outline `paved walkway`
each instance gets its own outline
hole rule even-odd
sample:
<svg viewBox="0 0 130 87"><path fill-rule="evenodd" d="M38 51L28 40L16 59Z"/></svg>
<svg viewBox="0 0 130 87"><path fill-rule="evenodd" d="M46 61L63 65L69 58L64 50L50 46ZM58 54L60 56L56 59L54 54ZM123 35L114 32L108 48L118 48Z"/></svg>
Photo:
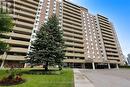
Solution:
<svg viewBox="0 0 130 87"><path fill-rule="evenodd" d="M94 86L83 73L81 73L79 69L74 69L74 77L75 87L94 87Z"/></svg>
<svg viewBox="0 0 130 87"><path fill-rule="evenodd" d="M75 87L130 87L130 69L109 69L111 70L107 69L93 70L83 69L74 69L74 73L75 79L74 77L75 83Z"/></svg>

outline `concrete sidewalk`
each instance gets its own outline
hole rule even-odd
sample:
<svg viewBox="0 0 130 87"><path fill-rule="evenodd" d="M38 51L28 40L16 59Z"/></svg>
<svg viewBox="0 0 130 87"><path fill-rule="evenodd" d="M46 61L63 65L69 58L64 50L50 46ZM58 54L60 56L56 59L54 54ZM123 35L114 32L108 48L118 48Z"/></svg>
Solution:
<svg viewBox="0 0 130 87"><path fill-rule="evenodd" d="M130 87L130 69L98 69L94 70L90 69L74 69L74 75L75 87Z"/></svg>
<svg viewBox="0 0 130 87"><path fill-rule="evenodd" d="M95 87L92 83L87 77L88 76L86 76L82 73L78 70L80 69L73 69L74 73L74 77L75 87Z"/></svg>

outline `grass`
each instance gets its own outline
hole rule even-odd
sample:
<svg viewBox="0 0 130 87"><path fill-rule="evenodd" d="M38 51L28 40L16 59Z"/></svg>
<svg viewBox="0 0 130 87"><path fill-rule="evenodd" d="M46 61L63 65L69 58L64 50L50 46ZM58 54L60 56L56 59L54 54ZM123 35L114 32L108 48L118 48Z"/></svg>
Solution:
<svg viewBox="0 0 130 87"><path fill-rule="evenodd" d="M57 71L61 73L60 74L58 73L59 74L46 75L42 75L28 74L23 74L23 75L22 77L26 79L26 82L22 84L11 86L9 87L74 87L73 84L74 84L73 79L73 71L70 69L65 69L62 71ZM6 75L6 71L5 70L1 70L0 73L0 78L1 78ZM2 86L0 87L4 87L6 86ZM23 70L24 72L24 69Z"/></svg>
<svg viewBox="0 0 130 87"><path fill-rule="evenodd" d="M125 65L123 66L119 66L119 68L126 68L130 69L130 66Z"/></svg>
<svg viewBox="0 0 130 87"><path fill-rule="evenodd" d="M2 78L7 76L7 72L6 69L4 70L0 70L0 79L2 79Z"/></svg>

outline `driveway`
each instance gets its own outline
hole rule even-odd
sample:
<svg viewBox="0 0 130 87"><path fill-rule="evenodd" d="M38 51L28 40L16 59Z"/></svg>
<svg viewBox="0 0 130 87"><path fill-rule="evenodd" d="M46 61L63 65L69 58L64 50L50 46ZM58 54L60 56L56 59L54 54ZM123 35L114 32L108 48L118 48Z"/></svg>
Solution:
<svg viewBox="0 0 130 87"><path fill-rule="evenodd" d="M94 70L82 69L74 69L74 73L75 87L130 87L130 69L109 69L111 70L107 69Z"/></svg>

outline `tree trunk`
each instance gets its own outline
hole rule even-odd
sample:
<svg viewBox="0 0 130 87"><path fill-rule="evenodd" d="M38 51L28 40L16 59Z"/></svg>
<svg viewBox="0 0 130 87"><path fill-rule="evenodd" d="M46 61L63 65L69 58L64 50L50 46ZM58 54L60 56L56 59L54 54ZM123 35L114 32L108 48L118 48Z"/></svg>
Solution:
<svg viewBox="0 0 130 87"><path fill-rule="evenodd" d="M30 68L33 68L34 66L32 64Z"/></svg>
<svg viewBox="0 0 130 87"><path fill-rule="evenodd" d="M58 65L60 71L61 69L62 71L62 66L60 65Z"/></svg>
<svg viewBox="0 0 130 87"><path fill-rule="evenodd" d="M46 62L45 67L45 71L48 71L48 62Z"/></svg>

